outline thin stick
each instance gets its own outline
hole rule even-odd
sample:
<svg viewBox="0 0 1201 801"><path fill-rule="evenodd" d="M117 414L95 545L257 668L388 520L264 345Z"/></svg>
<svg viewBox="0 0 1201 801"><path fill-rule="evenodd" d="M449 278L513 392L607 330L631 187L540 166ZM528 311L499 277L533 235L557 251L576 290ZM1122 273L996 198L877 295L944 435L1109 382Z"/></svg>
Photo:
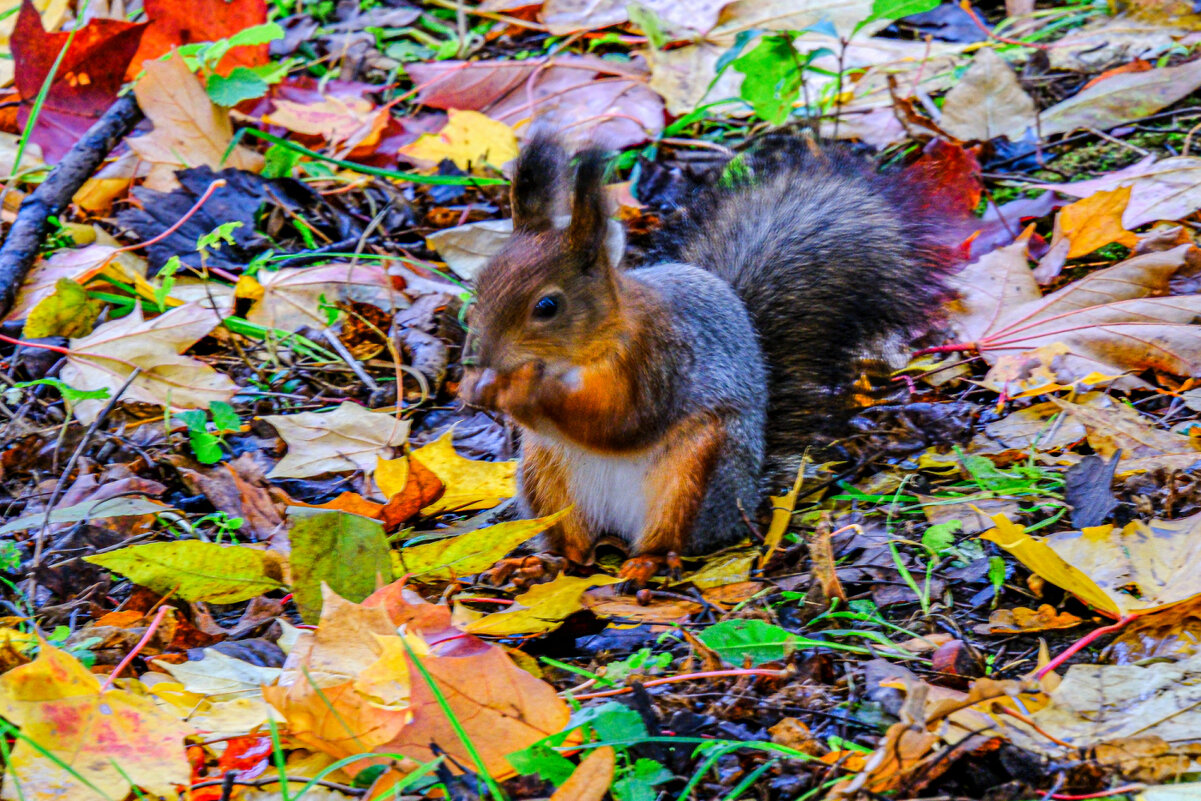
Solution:
<svg viewBox="0 0 1201 801"><path fill-rule="evenodd" d="M786 678L793 675L792 671L784 670L775 670L763 668L746 668L742 669L719 670L682 674L675 676L651 680L641 683L646 688L672 683L697 679L710 678L748 676L764 676L772 678ZM576 700L582 700L620 695L634 691L631 687L572 696Z"/></svg>
<svg viewBox="0 0 1201 801"><path fill-rule="evenodd" d="M127 654L110 674L101 687L101 693L111 690L115 680L122 671L130 664L153 637L166 614L172 607L163 604L142 637L132 650Z"/></svg>

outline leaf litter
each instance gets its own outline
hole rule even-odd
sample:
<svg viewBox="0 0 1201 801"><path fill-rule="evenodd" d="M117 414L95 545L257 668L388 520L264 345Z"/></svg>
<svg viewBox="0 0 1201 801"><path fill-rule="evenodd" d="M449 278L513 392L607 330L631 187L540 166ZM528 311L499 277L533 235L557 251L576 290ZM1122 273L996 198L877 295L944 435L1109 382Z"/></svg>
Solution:
<svg viewBox="0 0 1201 801"><path fill-rule="evenodd" d="M0 539L6 613L0 624L0 716L5 724L3 798L231 797L279 793L284 771L290 797L814 798L1191 796L1201 750L1196 715L1201 468L1197 127L1198 39L1189 9L1133 2L1123 15L1094 6L910 2L484 3L478 7L233 2L90 8L31 1L7 4L12 112L0 116L8 181L1 225L120 94L132 90L146 117L54 220L5 320L0 487L8 498ZM622 220L607 246L635 264L663 215L766 125L797 121L880 150L893 167L921 172L937 204L976 216L941 243L966 257L943 315L894 374L864 374L863 407L844 435L805 465L769 520L748 518L746 544L696 560L634 597L615 578L621 555L602 549L592 568L542 584L493 586L481 574L558 519L520 519L514 441L502 421L458 405L472 278L509 235L506 169L536 123L618 153L612 177ZM955 13L961 26L926 26Z"/></svg>

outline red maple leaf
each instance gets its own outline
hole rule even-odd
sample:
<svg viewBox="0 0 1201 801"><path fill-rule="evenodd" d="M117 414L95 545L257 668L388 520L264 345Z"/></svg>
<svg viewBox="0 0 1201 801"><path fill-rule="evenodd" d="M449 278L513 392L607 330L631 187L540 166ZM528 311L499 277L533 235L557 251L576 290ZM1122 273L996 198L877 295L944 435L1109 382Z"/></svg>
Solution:
<svg viewBox="0 0 1201 801"><path fill-rule="evenodd" d="M30 138L41 147L47 162L57 162L114 101L123 83L126 70L140 43L145 25L110 19L94 19L76 32L55 74ZM15 82L20 98L18 122L22 129L26 124L37 96L56 59L71 35L67 32L46 32L32 0L24 0L10 40L15 70Z"/></svg>
<svg viewBox="0 0 1201 801"><path fill-rule="evenodd" d="M191 0L184 2L177 0L145 0L144 7L149 19L149 26L134 60L135 67L140 70L143 60L159 57L175 46L197 42L210 42L228 38L241 30L268 22L266 0ZM269 57L267 44L259 45L245 45L233 48L219 62L216 72L225 76L237 66L251 67L267 64Z"/></svg>

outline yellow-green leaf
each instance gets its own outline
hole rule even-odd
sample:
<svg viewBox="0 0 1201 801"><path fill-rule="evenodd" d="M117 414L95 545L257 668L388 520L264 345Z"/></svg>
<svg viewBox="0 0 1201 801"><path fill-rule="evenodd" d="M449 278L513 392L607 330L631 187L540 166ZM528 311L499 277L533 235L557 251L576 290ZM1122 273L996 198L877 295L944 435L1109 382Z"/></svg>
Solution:
<svg viewBox="0 0 1201 801"><path fill-rule="evenodd" d="M536 585L526 592L514 597L514 604L505 611L487 615L467 625L464 630L475 635L508 636L546 633L558 627L566 617L584 608L582 601L582 594L592 587L618 583L622 579L612 576L600 574L588 577L577 577L561 575L548 583Z"/></svg>
<svg viewBox="0 0 1201 801"><path fill-rule="evenodd" d="M564 510L542 518L505 522L447 539L406 548L394 553L397 560L397 573L408 573L418 580L446 579L479 573L489 568L513 549L558 522L569 510Z"/></svg>
<svg viewBox="0 0 1201 801"><path fill-rule="evenodd" d="M290 527L292 585L298 610L305 623L318 623L322 606L322 583L326 584L341 596L353 602L360 602L379 587L392 581L390 553L382 524L376 520L350 513L302 507L291 507L288 512Z"/></svg>
<svg viewBox="0 0 1201 801"><path fill-rule="evenodd" d="M83 286L69 278L58 278L54 293L40 301L30 312L23 329L22 337L34 339L54 336L83 337L91 334L102 305L99 301L91 300Z"/></svg>
<svg viewBox="0 0 1201 801"><path fill-rule="evenodd" d="M152 543L124 548L112 552L85 557L87 561L122 575L136 583L163 594L172 593L183 600L219 603L234 603L256 597L266 592L283 587L280 557L272 552L237 546L229 546L191 540Z"/></svg>

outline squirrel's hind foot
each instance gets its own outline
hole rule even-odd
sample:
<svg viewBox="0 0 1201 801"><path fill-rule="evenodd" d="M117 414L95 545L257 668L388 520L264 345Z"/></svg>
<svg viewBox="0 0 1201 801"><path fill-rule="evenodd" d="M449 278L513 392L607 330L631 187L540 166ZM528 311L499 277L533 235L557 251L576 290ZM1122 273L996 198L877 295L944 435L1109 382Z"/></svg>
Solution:
<svg viewBox="0 0 1201 801"><path fill-rule="evenodd" d="M506 558L501 560L481 575L482 582L499 587L511 581L517 589L523 590L534 584L551 581L563 572L569 564L567 558L551 553L539 553L523 556Z"/></svg>
<svg viewBox="0 0 1201 801"><path fill-rule="evenodd" d="M630 593L646 587L652 579L666 568L666 573L674 580L678 580L682 570L682 563L678 553L670 552L666 554L639 554L625 561L619 571L619 577L625 581L620 586L620 591L624 593Z"/></svg>

